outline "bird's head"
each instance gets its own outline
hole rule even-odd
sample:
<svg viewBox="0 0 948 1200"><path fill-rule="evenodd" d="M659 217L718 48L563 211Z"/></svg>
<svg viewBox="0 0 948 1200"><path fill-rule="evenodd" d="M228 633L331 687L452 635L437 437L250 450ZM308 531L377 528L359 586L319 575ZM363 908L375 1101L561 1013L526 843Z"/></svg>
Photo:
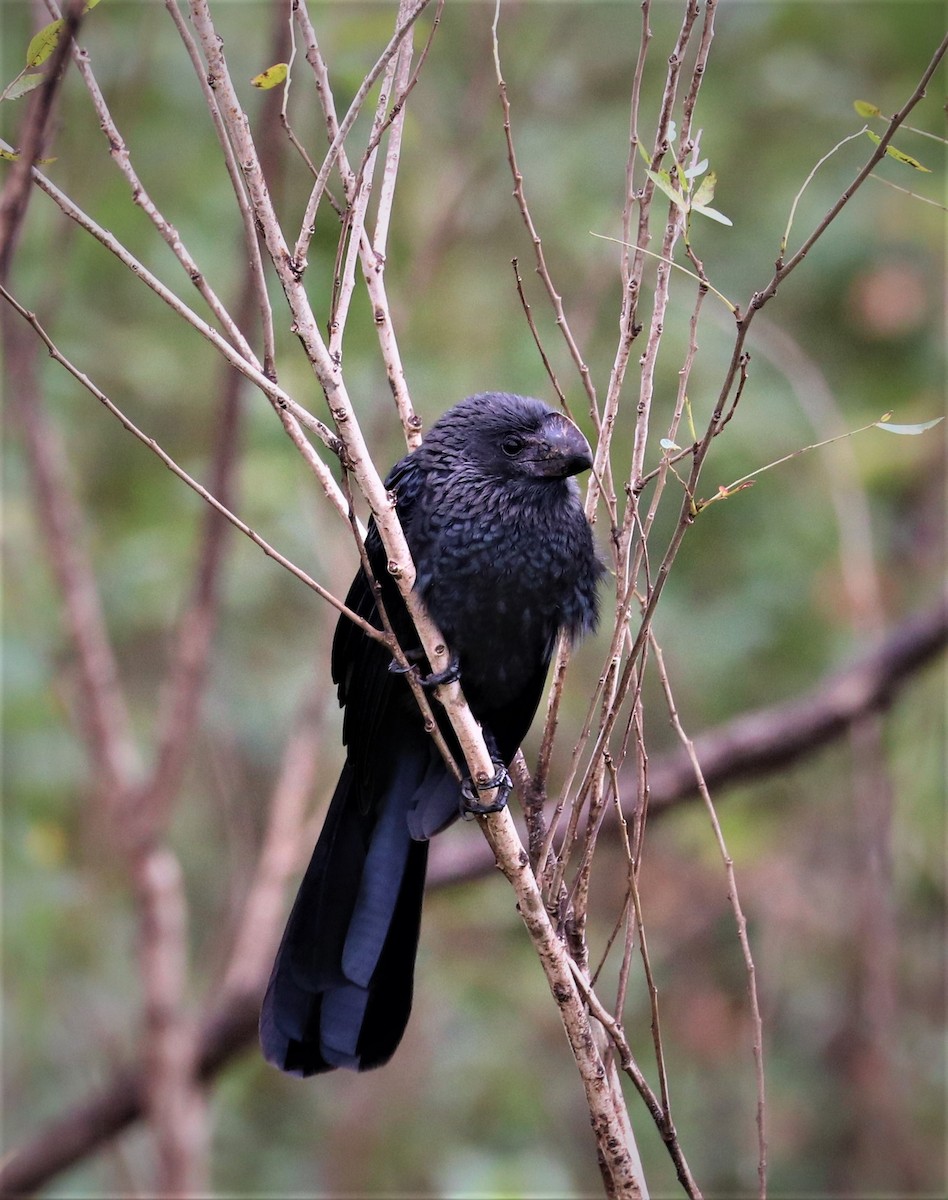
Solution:
<svg viewBox="0 0 948 1200"><path fill-rule="evenodd" d="M536 399L504 393L482 393L466 399L444 414L432 427L424 441L422 450L431 467L473 471L487 478L543 480L563 480L591 468L593 459L589 444L580 430L569 418Z"/></svg>

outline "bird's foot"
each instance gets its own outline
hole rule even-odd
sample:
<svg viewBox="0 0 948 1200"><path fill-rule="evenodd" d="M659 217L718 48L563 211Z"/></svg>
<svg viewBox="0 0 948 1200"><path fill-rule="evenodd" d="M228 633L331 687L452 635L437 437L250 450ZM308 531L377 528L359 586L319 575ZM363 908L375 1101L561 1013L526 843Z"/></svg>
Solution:
<svg viewBox="0 0 948 1200"><path fill-rule="evenodd" d="M475 783L471 777L467 777L462 781L460 810L462 818L484 815L501 811L505 808L514 783L504 763L493 757L492 762L497 769L494 775L483 781ZM479 797L480 792L489 792L496 789L496 797L491 804L481 804Z"/></svg>
<svg viewBox="0 0 948 1200"><path fill-rule="evenodd" d="M451 683L459 680L461 676L459 658L452 656L447 666L442 670L423 677L418 681L424 689L432 689L442 685Z"/></svg>
<svg viewBox="0 0 948 1200"><path fill-rule="evenodd" d="M442 685L460 680L460 665L457 656L452 656L446 668L440 671L418 677L418 682L423 689L430 690ZM394 674L406 675L412 672L417 672L417 666L412 660L423 656L423 652L419 650L406 652L407 663L403 665L394 660L388 666L389 671Z"/></svg>

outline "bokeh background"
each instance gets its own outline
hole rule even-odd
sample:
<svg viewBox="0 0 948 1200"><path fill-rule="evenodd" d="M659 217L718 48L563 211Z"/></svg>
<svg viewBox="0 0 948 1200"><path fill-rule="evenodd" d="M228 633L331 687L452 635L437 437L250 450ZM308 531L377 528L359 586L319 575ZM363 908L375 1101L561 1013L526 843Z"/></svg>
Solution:
<svg viewBox="0 0 948 1200"><path fill-rule="evenodd" d="M944 673L931 669L909 683L885 717L792 768L715 794L750 921L766 1027L772 1193L779 1196L945 1194L944 937ZM212 1086L212 1183L222 1195L586 1195L600 1189L584 1105L555 1011L501 878L492 876L429 897L419 959L416 1007L403 1048L382 1072L299 1083L268 1069L251 1046ZM17 424L4 438L4 1150L37 1132L136 1053L139 1021L132 898L106 831L88 818L88 765L74 725L74 662L45 553ZM943 573L944 443L939 431L904 439L873 430L765 473L752 489L711 507L688 535L656 619L684 722L691 733L801 693L937 598ZM410 387L425 423L463 395L493 387L554 398L523 318L509 262L517 254L545 345L579 415L583 396L532 272L531 250L512 196L491 55L492 4L449 2L409 108L386 275ZM735 419L711 451L703 494L798 448L878 419L923 422L944 412L944 211L871 179L754 327L751 375ZM695 220L694 241L715 287L740 304L768 281L793 198L816 160L860 125L855 99L892 112L906 100L943 34L944 5L923 0L825 3L723 1L696 121L731 228ZM230 535L211 677L172 829L191 904L191 998L196 1010L213 998L289 722L315 672L326 672L331 611L243 538ZM617 247L590 234L618 236L640 7L629 2L533 3L504 4L500 44L521 168L553 277L602 395L615 349L618 305ZM720 861L701 807L687 803L650 825L642 892L662 1007L674 1116L689 1163L706 1195L742 1195L755 1189L753 1074L744 975ZM207 477L220 368L211 350L107 254L34 195L10 283L77 363L195 476ZM89 517L90 547L139 736L150 744L173 622L185 603L203 515L199 501L52 363L42 364L42 389L67 446L72 481ZM162 5L109 0L91 13L81 37L145 183L224 297L236 294L244 258L227 182L196 84ZM242 420L237 511L254 528L337 593L357 563L352 545L263 400L247 394ZM81 85L65 84L49 175L168 282L187 288L114 169ZM392 31L392 4L313 4L312 14L342 109ZM366 300L359 291L345 340L345 375L380 465L403 452ZM140 1128L49 1185L51 1197L147 1192L151 1148ZM252 112L262 101L248 81L270 63L274 5L232 1L215 7L231 69ZM860 138L827 161L799 202L790 246L811 230L865 159L870 143ZM690 397L706 421L732 344L727 311L707 302ZM650 139L680 5L654 3L640 127ZM925 176L889 160L877 172L890 183L944 202L944 144L906 131L896 143L933 170ZM655 402L670 412L694 293L677 278ZM27 3L1 0L2 81L17 73L36 15ZM278 308L281 385L320 414L323 402ZM630 1104L653 1194L675 1194L673 1168L636 1097ZM598 866L595 942L611 930L625 877L621 856L605 851ZM626 1016L633 1047L653 1080L646 988L635 975ZM579 655L565 712L576 729L604 647L588 644ZM328 221L314 240L310 285L317 294L331 275L336 233ZM314 811L331 788L340 760L337 717L328 718ZM283 174L277 201L292 227L308 189L295 163ZM942 136L943 70L909 123ZM653 754L673 743L657 689L648 695ZM293 123L312 141L319 127L302 85ZM20 110L1 105L2 136L14 141ZM446 836L479 838L468 825Z"/></svg>

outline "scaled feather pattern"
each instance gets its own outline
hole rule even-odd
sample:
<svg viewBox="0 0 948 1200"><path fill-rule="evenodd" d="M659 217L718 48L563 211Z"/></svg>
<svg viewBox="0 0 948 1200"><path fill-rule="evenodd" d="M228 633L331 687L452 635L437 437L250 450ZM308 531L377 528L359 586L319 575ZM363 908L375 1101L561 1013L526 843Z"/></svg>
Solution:
<svg viewBox="0 0 948 1200"><path fill-rule="evenodd" d="M498 763L509 764L534 719L558 636L575 639L596 627L597 585L603 570L573 477L593 465L589 444L572 421L534 398L490 392L470 397L442 415L416 450L397 463L387 479L416 569L416 589L458 664L461 687ZM403 1034L410 1011L429 838L456 819L463 804L460 785L443 760L404 678L390 670L391 655L343 615L336 628L330 668L344 712L343 733L347 758L279 948L261 1013L260 1036L265 1057L285 1072L305 1076L341 1067L361 1070L380 1066L390 1058ZM423 673L429 669L395 583L376 526L369 523L366 553L398 642ZM369 581L360 569L347 595L347 605L379 629L383 627ZM452 729L435 701L444 738L463 764Z"/></svg>

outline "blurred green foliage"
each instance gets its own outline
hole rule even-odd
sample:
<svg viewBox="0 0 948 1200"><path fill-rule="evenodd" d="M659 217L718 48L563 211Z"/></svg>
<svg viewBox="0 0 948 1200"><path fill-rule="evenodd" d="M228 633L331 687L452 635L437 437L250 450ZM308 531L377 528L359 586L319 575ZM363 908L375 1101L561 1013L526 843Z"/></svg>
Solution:
<svg viewBox="0 0 948 1200"><path fill-rule="evenodd" d="M875 1062L863 1049L868 931L860 907L873 849L860 825L859 748L844 742L790 772L716 796L750 917L766 1023L773 1195L944 1193L943 690L930 676L911 685L883 724L892 809L889 961L892 1010L883 1023L899 1128L887 1127L865 1084ZM297 1083L268 1070L251 1051L213 1090L213 1184L221 1194L581 1195L600 1188L581 1096L551 1002L501 880L493 878L429 899L418 972L416 1010L400 1053L380 1074ZM86 762L70 716L76 693L71 662L17 430L4 440L4 752L5 1136L7 1150L100 1082L137 1044L134 912L105 830L88 821ZM753 488L707 510L686 539L656 621L689 731L795 694L869 643L845 593L841 562L849 528L832 507L835 487L869 505L873 560L889 625L935 598L942 570L942 435L899 439L871 430L850 443L851 459L818 450L764 475ZM463 395L494 387L553 398L516 296L509 259L517 255L546 349L581 421L585 402L532 268L531 248L512 197L491 55L492 4L449 2L409 108L386 274L409 384L426 423ZM867 100L891 113L907 99L942 34L943 4L887 0L874 4L720 0L715 40L695 119L731 229L695 219L694 243L716 288L740 305L768 281L793 198L817 159L860 125L852 101ZM943 212L871 179L769 308L768 317L821 373L833 406L804 409L761 321L745 396L705 469L703 494L799 447L893 411L895 422L925 421L943 408ZM551 271L602 395L615 350L619 293L616 246L589 233L618 237L628 138L628 98L640 28L636 3L505 3L499 28L517 152ZM329 610L246 540L232 536L208 698L174 830L192 904L194 1004L212 993L236 890L252 854L287 726L311 672L324 670ZM703 812L693 805L651 826L642 889L659 985L675 1118L688 1159L705 1194L746 1194L754 1183L753 1079L744 977L722 874ZM206 483L221 369L211 350L103 250L34 194L11 281L18 298L38 312L64 351L176 458ZM187 594L202 516L200 503L65 374L44 360L41 383L68 448L72 482L89 515L90 548L142 744L153 732L170 634ZM237 294L244 256L228 184L196 82L162 6L109 1L90 14L81 38L145 184L225 300ZM246 395L238 513L301 566L341 593L356 563L354 550L262 398ZM183 295L188 284L113 170L87 97L73 72L64 87L49 176ZM390 34L394 5L338 2L310 6L342 111ZM367 302L360 293L347 330L344 370L379 463L402 453ZM229 64L251 114L264 102L248 81L269 65L274 4L217 4ZM140 1132L55 1182L50 1196L105 1194L148 1176L149 1147ZM699 426L709 415L731 345L728 313L709 297L690 392ZM818 173L797 207L791 250L823 215L869 153L865 139L844 146ZM676 388L694 286L677 276L657 386L653 465ZM649 143L681 5L655 3L640 130ZM940 201L945 161L942 144L904 131L896 144L934 169L928 177L886 160L877 175ZM280 383L319 413L323 402L277 304ZM14 77L33 28L27 4L2 0L2 79ZM674 1175L658 1137L634 1096L630 1105L654 1195L674 1193ZM313 243L309 281L323 317L337 233L325 219ZM626 1022L640 1061L653 1080L645 985L634 976ZM599 944L621 904L624 866L603 851ZM594 645L577 660L565 719L578 722L600 665ZM298 135L320 146L316 105L299 66L290 111ZM276 194L290 229L298 221L309 183L295 164ZM910 123L939 134L944 71ZM653 753L672 742L657 689L648 692ZM330 788L340 756L335 716L328 727L322 790ZM14 142L22 108L2 105L0 134ZM658 520L670 532L677 500Z"/></svg>

